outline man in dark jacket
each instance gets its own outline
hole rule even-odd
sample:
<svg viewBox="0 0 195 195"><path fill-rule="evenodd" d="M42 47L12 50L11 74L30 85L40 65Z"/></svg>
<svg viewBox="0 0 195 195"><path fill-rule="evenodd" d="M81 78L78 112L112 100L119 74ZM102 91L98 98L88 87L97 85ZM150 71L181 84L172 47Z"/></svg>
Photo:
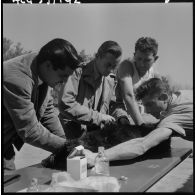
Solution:
<svg viewBox="0 0 195 195"><path fill-rule="evenodd" d="M64 131L58 118L54 113L53 100L51 96L51 87L52 87L61 82L65 82L68 76L72 74L73 70L77 68L79 64L78 55L76 50L70 42L62 39L54 39L49 42L40 49L39 53L30 53L23 55L17 57L4 62L3 66L3 140L4 148L3 152L4 164L4 170L11 170L15 169L14 160L15 154L13 145L19 151L24 143L25 142L53 153L62 149L66 150L65 145L66 141Z"/></svg>

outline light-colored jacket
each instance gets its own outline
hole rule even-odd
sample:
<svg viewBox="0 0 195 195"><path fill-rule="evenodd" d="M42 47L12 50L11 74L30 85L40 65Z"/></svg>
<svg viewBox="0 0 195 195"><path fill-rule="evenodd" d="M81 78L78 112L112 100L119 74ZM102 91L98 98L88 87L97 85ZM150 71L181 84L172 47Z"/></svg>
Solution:
<svg viewBox="0 0 195 195"><path fill-rule="evenodd" d="M71 120L75 121L77 123L87 125L95 125L100 126L103 119L103 114L110 114L116 118L123 116L121 115L126 115L126 111L118 110L117 109L113 110L110 108L110 104L114 95L115 89L117 82L114 74L111 74L103 78L102 96L100 106L100 110L94 110L93 108L95 92L94 81L94 65L95 61L94 60L81 67L77 68L64 85L59 96L59 102L60 118Z"/></svg>
<svg viewBox="0 0 195 195"><path fill-rule="evenodd" d="M30 54L23 55L4 62L3 65L3 122L4 152L6 153L7 148L13 143L19 151L24 142L28 143L34 146L39 147L48 151L53 152L62 147L65 141L64 136L64 132L58 117L54 114L53 99L50 94L51 88L44 84L39 92L39 97L37 94L39 84L39 80L37 72L36 53L28 53Z"/></svg>

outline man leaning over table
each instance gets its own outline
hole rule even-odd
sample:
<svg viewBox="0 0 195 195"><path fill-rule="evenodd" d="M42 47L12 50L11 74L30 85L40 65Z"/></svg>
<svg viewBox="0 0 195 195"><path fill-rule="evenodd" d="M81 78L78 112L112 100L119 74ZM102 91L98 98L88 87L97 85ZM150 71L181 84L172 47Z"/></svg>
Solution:
<svg viewBox="0 0 195 195"><path fill-rule="evenodd" d="M23 55L17 57L4 62L3 65L3 138L3 158L4 170L14 170L15 168L14 160L15 156L14 147L19 151L25 142L32 145L54 153L60 150L66 150L64 145L66 141L64 132L58 117L54 112L53 100L51 96L51 87L53 87L57 84L66 80L68 76L72 74L73 70L78 67L79 63L77 52L71 43L65 40L57 38L52 40L43 46L38 53L30 53Z"/></svg>
<svg viewBox="0 0 195 195"><path fill-rule="evenodd" d="M164 141L170 139L171 136L179 136L185 139L192 141L193 139L193 90L182 90L175 92L171 92L170 87L165 81L160 78L152 78L141 85L137 90L137 98L141 99L147 113L151 114L160 120L158 124L156 129L152 131L144 137L134 139L122 143L104 151L110 161L117 160L128 159L132 159L144 154L150 149L158 145ZM87 157L88 163L90 166L94 166L94 160L97 154L85 149L84 153Z"/></svg>

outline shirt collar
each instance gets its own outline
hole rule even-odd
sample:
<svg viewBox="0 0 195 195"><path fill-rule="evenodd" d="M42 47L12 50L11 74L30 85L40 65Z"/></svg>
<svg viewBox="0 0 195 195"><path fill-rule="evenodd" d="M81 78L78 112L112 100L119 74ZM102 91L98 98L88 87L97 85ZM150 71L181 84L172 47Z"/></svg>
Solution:
<svg viewBox="0 0 195 195"><path fill-rule="evenodd" d="M43 82L38 75L38 85L39 87L42 83L43 85Z"/></svg>

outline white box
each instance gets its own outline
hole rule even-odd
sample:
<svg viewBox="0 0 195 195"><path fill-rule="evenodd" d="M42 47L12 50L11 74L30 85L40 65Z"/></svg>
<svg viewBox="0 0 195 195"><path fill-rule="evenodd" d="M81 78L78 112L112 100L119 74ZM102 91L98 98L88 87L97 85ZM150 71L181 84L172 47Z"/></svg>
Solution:
<svg viewBox="0 0 195 195"><path fill-rule="evenodd" d="M87 177L87 159L83 156L76 156L72 158L67 158L67 171L70 175L71 173L72 178L76 180L79 180Z"/></svg>

